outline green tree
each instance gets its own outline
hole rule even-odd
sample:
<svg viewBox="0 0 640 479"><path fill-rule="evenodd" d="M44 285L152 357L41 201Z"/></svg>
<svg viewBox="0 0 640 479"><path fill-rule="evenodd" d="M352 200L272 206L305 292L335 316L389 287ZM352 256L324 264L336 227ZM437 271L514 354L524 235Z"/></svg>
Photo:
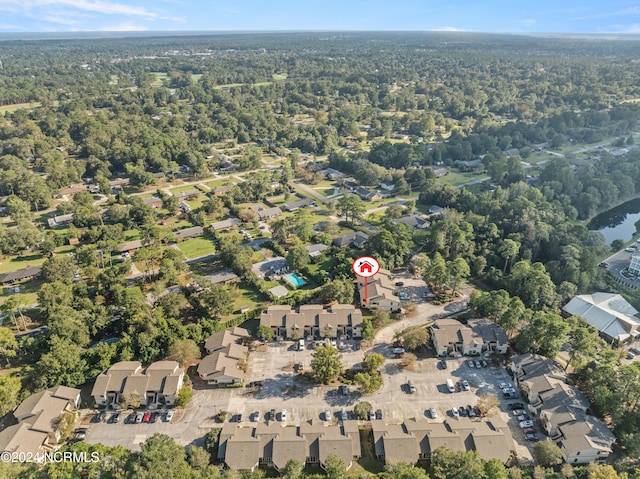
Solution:
<svg viewBox="0 0 640 479"><path fill-rule="evenodd" d="M21 382L19 378L10 376L0 376L0 416L3 416L12 411L17 404L21 389Z"/></svg>
<svg viewBox="0 0 640 479"><path fill-rule="evenodd" d="M410 351L414 351L423 346L427 345L429 341L430 337L429 332L425 326L421 325L408 328L400 332L398 335L402 340L404 344L405 349Z"/></svg>
<svg viewBox="0 0 640 479"><path fill-rule="evenodd" d="M376 353L367 353L364 357L362 364L363 370L367 372L372 372L377 371L384 365L386 360L384 356L380 354Z"/></svg>
<svg viewBox="0 0 640 479"><path fill-rule="evenodd" d="M212 457L217 457L219 441L221 431L220 427L212 429L206 434L204 442L205 449L210 453Z"/></svg>
<svg viewBox="0 0 640 479"><path fill-rule="evenodd" d="M447 270L446 263L440 253L436 252L433 257L427 270L425 273L424 278L425 282L431 284L435 290L441 290L446 285L449 280L449 274Z"/></svg>
<svg viewBox="0 0 640 479"><path fill-rule="evenodd" d="M355 288L353 281L346 278L336 278L325 283L322 287L319 295L323 302L327 303L335 301L341 304L349 304L353 303Z"/></svg>
<svg viewBox="0 0 640 479"><path fill-rule="evenodd" d="M9 358L15 357L19 348L17 341L14 335L10 329L6 327L0 327L0 353L5 359L8 366L9 362Z"/></svg>
<svg viewBox="0 0 640 479"><path fill-rule="evenodd" d="M397 462L399 463L388 464L385 468L386 473L381 477L391 479L430 479L426 471L420 467L404 462ZM492 477L487 479L493 479Z"/></svg>
<svg viewBox="0 0 640 479"><path fill-rule="evenodd" d="M324 384L328 384L335 381L343 371L342 356L336 348L330 345L316 347L312 355L311 367L317 382Z"/></svg>
<svg viewBox="0 0 640 479"><path fill-rule="evenodd" d="M31 213L29 204L18 197L14 195L10 195L5 202L5 207L7 208L7 212L12 219L17 222L24 221L31 221Z"/></svg>
<svg viewBox="0 0 640 479"><path fill-rule="evenodd" d="M67 339L62 339L53 335L50 339L50 350L41 356L40 360L35 364L33 378L34 383L43 388L50 387L54 385L61 384L72 387L82 384L87 381L87 364L84 358L84 349L79 345L74 343Z"/></svg>
<svg viewBox="0 0 640 479"><path fill-rule="evenodd" d="M509 239L505 239L502 244L499 248L499 253L505 260L503 270L503 272L506 272L507 265L509 261L513 262L513 259L519 251L521 246L519 242Z"/></svg>
<svg viewBox="0 0 640 479"><path fill-rule="evenodd" d="M354 411L358 418L362 420L367 420L370 413L373 409L372 405L366 401L361 401L354 406Z"/></svg>
<svg viewBox="0 0 640 479"><path fill-rule="evenodd" d="M303 473L304 465L299 461L295 459L290 459L286 464L281 473L283 478L288 479L303 479L304 475Z"/></svg>
<svg viewBox="0 0 640 479"><path fill-rule="evenodd" d="M292 270L300 271L309 264L309 254L303 244L297 243L291 247L287 255L287 262L289 266Z"/></svg>
<svg viewBox="0 0 640 479"><path fill-rule="evenodd" d="M510 478L508 470L500 460L494 458L489 460L484 463L484 470L487 479L508 479Z"/></svg>
<svg viewBox="0 0 640 479"><path fill-rule="evenodd" d="M363 393L368 394L372 393L376 391L381 387L383 383L383 379L381 374L377 371L371 371L367 372L358 372L354 377L354 382L359 386Z"/></svg>
<svg viewBox="0 0 640 479"><path fill-rule="evenodd" d="M75 259L63 255L59 256L52 256L45 261L42 267L42 276L45 281L50 283L52 282L59 281L68 283L72 281L77 270L78 266Z"/></svg>
<svg viewBox="0 0 640 479"><path fill-rule="evenodd" d="M588 471L588 479L617 479L620 477L616 471L613 466L609 465L590 463L587 469Z"/></svg>
<svg viewBox="0 0 640 479"><path fill-rule="evenodd" d="M487 479L485 474L483 462L476 451L454 451L440 447L431 452L431 464L429 474L432 479Z"/></svg>
<svg viewBox="0 0 640 479"><path fill-rule="evenodd" d="M133 469L134 476L138 479L179 478L189 479L196 477L193 471L188 464L185 449L181 446L177 445L173 439L167 435L156 433L146 440L141 446L141 450L138 456L138 460Z"/></svg>
<svg viewBox="0 0 640 479"><path fill-rule="evenodd" d="M537 311L533 316L531 323L517 336L515 342L519 351L529 351L552 358L556 356L566 339L566 335L569 330L569 326L559 315Z"/></svg>
<svg viewBox="0 0 640 479"><path fill-rule="evenodd" d="M272 328L268 326L264 325L259 325L257 329L256 336L259 340L267 342L272 341L275 335L275 334Z"/></svg>
<svg viewBox="0 0 640 479"><path fill-rule="evenodd" d="M327 457L324 464L325 474L328 479L344 479L347 474L347 467L343 460L337 456L332 454Z"/></svg>
<svg viewBox="0 0 640 479"><path fill-rule="evenodd" d="M563 462L563 457L561 449L551 441L540 441L534 445L533 455L538 464L544 467L548 467L560 464Z"/></svg>
<svg viewBox="0 0 640 479"><path fill-rule="evenodd" d="M457 287L460 281L464 281L470 274L470 268L467 262L464 258L459 257L452 261L447 264L447 269L449 273L453 280L452 285L453 294L455 295L457 291Z"/></svg>
<svg viewBox="0 0 640 479"><path fill-rule="evenodd" d="M209 466L211 459L211 457L207 450L201 447L190 445L187 449L188 458L188 462L191 467L197 471L201 471L206 470Z"/></svg>
<svg viewBox="0 0 640 479"><path fill-rule="evenodd" d="M181 340L178 340L172 343L168 351L168 358L176 361L183 367L189 365L200 358L201 354L199 346L192 339L185 339Z"/></svg>

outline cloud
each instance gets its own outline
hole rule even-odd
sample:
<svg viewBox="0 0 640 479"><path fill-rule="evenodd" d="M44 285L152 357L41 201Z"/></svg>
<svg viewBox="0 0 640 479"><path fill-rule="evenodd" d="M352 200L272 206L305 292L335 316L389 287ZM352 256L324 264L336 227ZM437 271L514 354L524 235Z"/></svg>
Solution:
<svg viewBox="0 0 640 479"><path fill-rule="evenodd" d="M141 31L147 31L149 28L143 25L136 24L133 22L122 22L120 24L102 27L101 26L100 31L126 32Z"/></svg>
<svg viewBox="0 0 640 479"><path fill-rule="evenodd" d="M456 27L448 26L442 26L444 27L440 27L429 30L431 31L450 32L465 32L469 30L461 29Z"/></svg>
<svg viewBox="0 0 640 479"><path fill-rule="evenodd" d="M76 25L77 23L78 22L68 17L59 16L55 15L47 15L42 18L43 21L51 23L54 23L66 25Z"/></svg>
<svg viewBox="0 0 640 479"><path fill-rule="evenodd" d="M636 15L640 14L640 7L630 7L610 12L596 14L577 17L572 18L571 20L589 20L605 18L617 16Z"/></svg>
<svg viewBox="0 0 640 479"><path fill-rule="evenodd" d="M149 18L157 18L158 14L142 7L100 0L2 0L0 3L0 11L31 13L40 9L52 9L65 7L69 7L86 12L105 14L115 14L144 17Z"/></svg>
<svg viewBox="0 0 640 479"><path fill-rule="evenodd" d="M13 31L18 30L24 31L28 30L27 28L23 26L10 24L4 23L0 23L0 30L9 30Z"/></svg>
<svg viewBox="0 0 640 479"><path fill-rule="evenodd" d="M523 25L530 26L536 24L536 20L534 19L527 19L519 21L518 22L518 23Z"/></svg>
<svg viewBox="0 0 640 479"><path fill-rule="evenodd" d="M630 25L615 25L610 29L605 30L608 33L621 33L636 34L640 33L640 24L632 24Z"/></svg>

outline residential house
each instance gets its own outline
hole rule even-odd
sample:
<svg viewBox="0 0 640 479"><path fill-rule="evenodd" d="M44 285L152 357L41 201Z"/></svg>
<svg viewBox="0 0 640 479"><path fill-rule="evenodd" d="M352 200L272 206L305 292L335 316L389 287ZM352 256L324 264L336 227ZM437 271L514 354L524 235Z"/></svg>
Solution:
<svg viewBox="0 0 640 479"><path fill-rule="evenodd" d="M535 407L536 413L543 428L550 437L555 437L558 433L558 427L573 421L579 420L584 417L590 404L583 394L575 388L563 383L558 383L552 389L538 393L539 402Z"/></svg>
<svg viewBox="0 0 640 479"><path fill-rule="evenodd" d="M155 208L160 208L162 205L162 199L159 197L154 195L150 197L143 200L143 204Z"/></svg>
<svg viewBox="0 0 640 479"><path fill-rule="evenodd" d="M403 223L408 225L415 229L427 229L430 225L429 221L415 214L407 214L393 221L393 224Z"/></svg>
<svg viewBox="0 0 640 479"><path fill-rule="evenodd" d="M514 448L514 443L509 427L498 417L492 417L485 420L473 421L466 417L457 417L444 423L435 423L423 418L414 418L405 420L402 424L388 424L381 421L372 422L373 437L376 456L379 460L387 464L392 464L400 462L415 464L420 460L428 459L433 451L440 447L445 447L453 451L477 451L481 458L485 460L497 459L504 463L508 461Z"/></svg>
<svg viewBox="0 0 640 479"><path fill-rule="evenodd" d="M190 205L185 201L180 201L179 204L180 209L185 213L188 213L192 209Z"/></svg>
<svg viewBox="0 0 640 479"><path fill-rule="evenodd" d="M201 380L206 381L208 385L234 384L242 382L245 372L243 368L246 362L246 357L248 348L239 344L232 343L204 357L198 365L197 372Z"/></svg>
<svg viewBox="0 0 640 479"><path fill-rule="evenodd" d="M185 228L174 232L174 234L176 241L181 241L202 236L205 230L200 226L195 226L193 227Z"/></svg>
<svg viewBox="0 0 640 479"><path fill-rule="evenodd" d="M205 278L215 285L216 284L227 284L239 281L239 276L229 270L222 270L217 272L210 275L206 275Z"/></svg>
<svg viewBox="0 0 640 479"><path fill-rule="evenodd" d="M249 337L249 333L246 329L239 327L233 327L215 333L208 338L205 342L205 348L207 355L200 362L197 369L198 374L201 379L211 385L228 384L233 384L241 382L244 377L244 366L248 352L248 348L242 344L243 340Z"/></svg>
<svg viewBox="0 0 640 479"><path fill-rule="evenodd" d="M401 306L398 296L395 295L396 289L392 282L390 271L381 269L377 274L369 278L358 277L357 283L361 307L372 310L381 309L387 311L399 311ZM365 301L364 289L365 281L367 282L367 293Z"/></svg>
<svg viewBox="0 0 640 479"><path fill-rule="evenodd" d="M444 212L444 208L440 206L436 205L432 205L429 209L428 211L430 215L436 215L441 214Z"/></svg>
<svg viewBox="0 0 640 479"><path fill-rule="evenodd" d="M338 184L344 188L352 192L357 188L359 187L359 183L358 182L355 178L349 177L347 178L342 178L342 179L338 181Z"/></svg>
<svg viewBox="0 0 640 479"><path fill-rule="evenodd" d="M60 415L66 412L76 412L80 403L80 390L63 386L56 386L32 395L23 400L12 414L18 424L5 427L0 433L0 452L15 453L22 455L30 455L34 461L40 460L34 455L54 451L59 447L58 443L60 436L55 425Z"/></svg>
<svg viewBox="0 0 640 479"><path fill-rule="evenodd" d="M97 377L91 393L97 405L110 406L115 409L120 408L122 403L132 403L139 402L142 406L156 405L170 405L174 404L178 393L183 384L184 370L176 361L160 361L150 364L145 370L139 361L123 361L113 365Z"/></svg>
<svg viewBox="0 0 640 479"><path fill-rule="evenodd" d="M382 189L388 192L392 192L395 187L396 186L392 183L388 183L380 182L379 185Z"/></svg>
<svg viewBox="0 0 640 479"><path fill-rule="evenodd" d="M63 196L70 196L74 195L79 192L83 191L87 191L87 185L86 185L82 183L78 183L80 184L75 184L65 188L59 189L57 192L58 195Z"/></svg>
<svg viewBox="0 0 640 479"><path fill-rule="evenodd" d="M74 214L72 213L56 216L47 219L47 223L49 227L53 229L56 228L60 228L68 225L73 222L74 218Z"/></svg>
<svg viewBox="0 0 640 479"><path fill-rule="evenodd" d="M628 267L629 274L638 275L640 274L640 254L636 253L634 253L631 257L630 263Z"/></svg>
<svg viewBox="0 0 640 479"><path fill-rule="evenodd" d="M563 307L563 315L568 316L574 315L584 318L588 324L596 328L604 339L610 343L617 342L628 342L632 341L640 336L640 320L637 315L638 311L619 294L599 292L598 293L581 295L576 296Z"/></svg>
<svg viewBox="0 0 640 479"><path fill-rule="evenodd" d="M327 457L334 455L342 459L348 469L360 456L361 446L357 421L344 421L340 424L334 425L315 420L310 420L297 425L284 426L278 422L259 423L248 427L235 423L225 423L220 434L217 458L229 468L236 470L253 470L260 465L282 470L290 459L295 459L304 465L318 465L324 469Z"/></svg>
<svg viewBox="0 0 640 479"><path fill-rule="evenodd" d="M144 247L145 246L142 241L143 240L135 240L131 241L120 244L119 248L119 252L121 253L128 252L126 253L131 253L136 251Z"/></svg>
<svg viewBox="0 0 640 479"><path fill-rule="evenodd" d="M384 197L380 193L376 191L372 191L362 187L358 187L353 190L353 193L357 195L362 199L366 201L377 201L382 199Z"/></svg>
<svg viewBox="0 0 640 479"><path fill-rule="evenodd" d="M444 356L477 355L481 354L484 342L482 338L470 327L461 323L456 319L445 318L436 320L431 329L432 340L438 356Z"/></svg>
<svg viewBox="0 0 640 479"><path fill-rule="evenodd" d="M487 351L502 354L506 354L509 346L509 340L505 330L494 322L485 318L472 318L467 321L467 325L471 328L473 332L481 338L483 343L482 350L483 352Z"/></svg>
<svg viewBox="0 0 640 479"><path fill-rule="evenodd" d="M337 180L344 177L346 175L345 174L339 171L332 168L328 168L324 170L322 170L322 172L328 180Z"/></svg>
<svg viewBox="0 0 640 479"><path fill-rule="evenodd" d="M333 245L340 247L353 246L357 248L362 248L369 237L369 235L358 231L358 232L351 233L333 238Z"/></svg>
<svg viewBox="0 0 640 479"><path fill-rule="evenodd" d="M183 191L175 193L173 193L174 196L180 200L186 200L184 201L196 199L195 198L199 195L202 193L199 189L190 189L192 190Z"/></svg>
<svg viewBox="0 0 640 479"><path fill-rule="evenodd" d="M291 212L304 207L311 206L311 205L315 206L315 202L309 198L302 198L292 202L285 203L282 208L285 211Z"/></svg>
<svg viewBox="0 0 640 479"><path fill-rule="evenodd" d="M212 192L214 196L218 196L226 193L230 190L231 186L229 185L225 186L223 186L217 187L212 190Z"/></svg>
<svg viewBox="0 0 640 479"><path fill-rule="evenodd" d="M291 338L317 337L322 338L326 337L333 338L342 337L357 338L362 336L362 312L352 305L342 304L335 304L325 308L321 305L301 305L297 310L287 305L273 305L262 311L260 319L260 325L270 327L278 337Z"/></svg>
<svg viewBox="0 0 640 479"><path fill-rule="evenodd" d="M514 378L520 386L529 403L534 407L538 406L541 402L540 394L549 391L553 390L556 385L567 383L567 375L563 368L556 362L548 358L529 353L516 356L512 360L511 369L514 374Z"/></svg>
<svg viewBox="0 0 640 479"><path fill-rule="evenodd" d="M37 278L40 274L42 270L42 266L28 266L28 267L20 269L16 271L0 274L0 283L4 286L8 286L20 281L33 279Z"/></svg>
<svg viewBox="0 0 640 479"><path fill-rule="evenodd" d="M324 244L315 244L313 245L307 246L306 249L311 259L313 260L320 257L324 251L326 251L330 247Z"/></svg>
<svg viewBox="0 0 640 479"><path fill-rule="evenodd" d="M230 218L217 222L211 223L210 227L215 231L228 231L235 227L239 226L241 224L241 220L237 218Z"/></svg>
<svg viewBox="0 0 640 479"><path fill-rule="evenodd" d="M282 285L279 285L269 289L269 293L273 298L278 299L279 299L288 295L289 291L286 287Z"/></svg>
<svg viewBox="0 0 640 479"><path fill-rule="evenodd" d="M288 263L285 257L275 256L274 257L252 265L252 271L258 276L263 279L270 278L277 280L284 274L286 274L289 270Z"/></svg>
<svg viewBox="0 0 640 479"><path fill-rule="evenodd" d="M471 171L475 169L483 166L481 159L476 159L472 160L457 160L453 163L458 166L461 171Z"/></svg>
<svg viewBox="0 0 640 479"><path fill-rule="evenodd" d="M559 439L555 442L561 449L565 462L569 464L584 464L592 462L605 463L612 452L612 446L616 442L616 438L603 422L591 416L585 416L580 420L564 424L558 427L559 433Z"/></svg>
<svg viewBox="0 0 640 479"><path fill-rule="evenodd" d="M282 211L279 207L275 206L277 207L272 207L264 209L259 210L258 213L258 218L263 221L270 219L275 218L281 215L282 215Z"/></svg>
<svg viewBox="0 0 640 479"><path fill-rule="evenodd" d="M226 347L231 344L241 344L244 338L249 338L250 336L248 330L237 326L235 327L226 329L215 333L205 340L205 351L209 354Z"/></svg>

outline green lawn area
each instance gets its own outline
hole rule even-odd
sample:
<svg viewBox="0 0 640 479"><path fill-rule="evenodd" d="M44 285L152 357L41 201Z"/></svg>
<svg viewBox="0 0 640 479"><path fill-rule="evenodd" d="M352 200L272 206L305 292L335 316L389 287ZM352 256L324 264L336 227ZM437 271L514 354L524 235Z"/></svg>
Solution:
<svg viewBox="0 0 640 479"><path fill-rule="evenodd" d="M183 241L177 244L179 250L183 252L187 258L194 258L205 255L210 254L215 252L215 246L212 240L205 238L194 238Z"/></svg>
<svg viewBox="0 0 640 479"><path fill-rule="evenodd" d="M221 85L217 85L213 88L216 89L235 88L245 86L253 86L258 87L263 86L267 86L273 83L274 82L268 81L264 81L266 82L246 83L236 83Z"/></svg>
<svg viewBox="0 0 640 479"><path fill-rule="evenodd" d="M437 179L439 182L452 185L457 185L462 184L485 177L485 174L478 174L467 172L462 173L460 172L451 171L445 176Z"/></svg>
<svg viewBox="0 0 640 479"><path fill-rule="evenodd" d="M155 80L152 82L152 86L160 86L162 83L162 81L169 78L168 74L165 72L150 72L150 74L154 76Z"/></svg>
<svg viewBox="0 0 640 479"><path fill-rule="evenodd" d="M5 257L0 260L0 273L12 272L30 266L35 266L43 264L46 259L46 257L38 253L36 254L26 254L21 256Z"/></svg>
<svg viewBox="0 0 640 479"><path fill-rule="evenodd" d="M189 191L196 189L197 191L196 185L185 185L187 186L183 186L172 188L169 191L173 194Z"/></svg>
<svg viewBox="0 0 640 479"><path fill-rule="evenodd" d="M4 290L0 296L0 305L4 304L5 301L12 296L16 296L19 302L20 303L26 306L30 306L38 301L37 294L41 287L44 281L41 279L34 279L36 280L27 281L23 283L14 285L20 288L20 293L16 294L7 294Z"/></svg>
<svg viewBox="0 0 640 479"><path fill-rule="evenodd" d="M187 204L194 210L202 206L202 205L206 199L206 195L202 194L195 199L186 201Z"/></svg>
<svg viewBox="0 0 640 479"><path fill-rule="evenodd" d="M222 186L229 186L234 184L233 182L228 179L219 179L209 182L208 181L205 185L212 189Z"/></svg>
<svg viewBox="0 0 640 479"><path fill-rule="evenodd" d="M260 252L258 251L254 251L251 258L251 262L254 264L265 260L265 256Z"/></svg>
<svg viewBox="0 0 640 479"><path fill-rule="evenodd" d="M0 114L4 115L7 111L10 113L20 109L31 108L36 108L42 105L40 102L31 102L29 103L23 103L8 105L0 106Z"/></svg>
<svg viewBox="0 0 640 479"><path fill-rule="evenodd" d="M125 230L123 233L124 237L124 241L131 241L135 240L140 239L140 234L139 230L133 229L129 230Z"/></svg>
<svg viewBox="0 0 640 479"><path fill-rule="evenodd" d="M233 311L231 315L225 317L224 319L229 319L235 315L240 314L240 310L243 306L247 306L251 310L257 307L267 300L268 302L268 298L264 297L260 292L255 290L250 284L243 281L242 281L228 285L228 290L233 300Z"/></svg>
<svg viewBox="0 0 640 479"><path fill-rule="evenodd" d="M285 73L280 73L278 74L273 74L272 76L273 80L279 81L277 80L283 80L287 79L288 75Z"/></svg>

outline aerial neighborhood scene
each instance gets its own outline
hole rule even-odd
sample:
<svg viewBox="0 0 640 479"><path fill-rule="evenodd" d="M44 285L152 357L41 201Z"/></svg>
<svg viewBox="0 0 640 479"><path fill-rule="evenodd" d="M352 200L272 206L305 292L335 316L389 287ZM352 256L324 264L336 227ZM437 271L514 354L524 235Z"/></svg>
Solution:
<svg viewBox="0 0 640 479"><path fill-rule="evenodd" d="M595 2L577 3L563 25L549 2L504 13L505 24L462 0L451 1L429 24L398 17L397 8L426 15L426 1L376 2L380 24L354 6L312 2L301 15L290 2L245 2L229 9L206 2L55 1L0 4L0 364L0 478L181 478L582 479L640 479L640 37L626 18L638 14L638 7L615 1L606 9ZM354 23L335 19L339 9Z"/></svg>

